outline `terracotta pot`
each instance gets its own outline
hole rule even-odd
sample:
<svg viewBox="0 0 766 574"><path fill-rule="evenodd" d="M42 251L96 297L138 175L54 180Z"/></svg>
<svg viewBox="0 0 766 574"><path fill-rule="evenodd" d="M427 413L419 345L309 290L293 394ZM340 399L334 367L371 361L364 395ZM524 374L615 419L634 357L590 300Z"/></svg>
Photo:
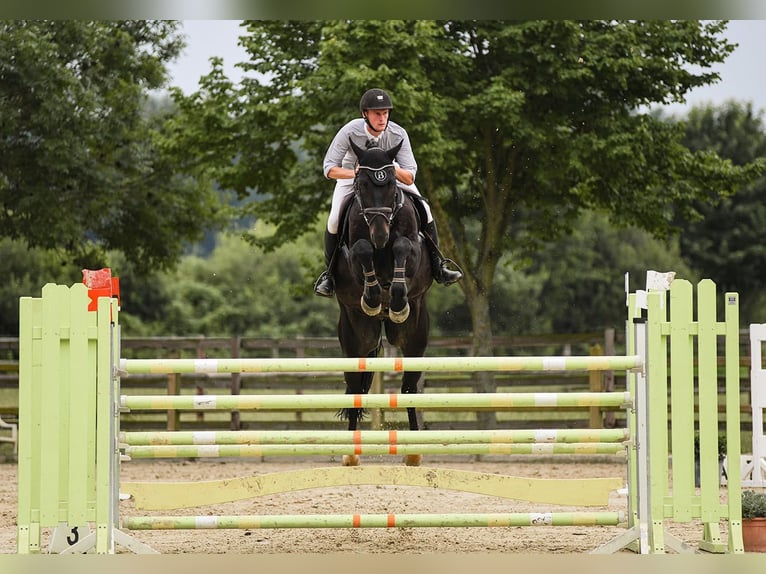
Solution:
<svg viewBox="0 0 766 574"><path fill-rule="evenodd" d="M766 552L766 518L758 517L759 518L743 519L742 523L743 543L746 552Z"/></svg>

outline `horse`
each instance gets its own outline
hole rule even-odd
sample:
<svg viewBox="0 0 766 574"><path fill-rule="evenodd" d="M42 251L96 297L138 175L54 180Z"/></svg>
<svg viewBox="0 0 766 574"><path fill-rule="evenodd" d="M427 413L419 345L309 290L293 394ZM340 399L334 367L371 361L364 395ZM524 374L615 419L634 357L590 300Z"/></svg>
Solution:
<svg viewBox="0 0 766 574"><path fill-rule="evenodd" d="M351 146L358 159L358 168L354 183L354 194L350 197L335 275L336 296L339 308L338 337L343 354L347 357L377 357L382 349L382 335L406 357L423 357L428 344L430 324L426 301L426 295L433 281L427 240L420 232L420 215L412 197L397 186L393 161L402 144L388 150L377 147L362 149L352 141ZM366 394L371 387L373 376L372 372L345 372L346 394ZM403 372L401 393L417 393L422 372ZM341 409L340 416L348 420L348 430L355 430L365 413L361 408ZM410 430L419 430L416 408L406 408ZM416 466L421 464L422 455L407 455L405 465ZM358 455L347 455L342 458L345 466L359 465Z"/></svg>

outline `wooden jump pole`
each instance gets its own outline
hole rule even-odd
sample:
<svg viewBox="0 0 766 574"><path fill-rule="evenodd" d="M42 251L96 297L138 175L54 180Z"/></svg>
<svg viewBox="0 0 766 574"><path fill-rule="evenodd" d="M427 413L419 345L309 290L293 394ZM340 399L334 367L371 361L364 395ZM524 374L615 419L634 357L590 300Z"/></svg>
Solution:
<svg viewBox="0 0 766 574"><path fill-rule="evenodd" d="M371 456L392 455L505 455L523 454L527 455L580 454L616 454L625 453L626 446L620 443L534 443L532 444L441 444L373 445L309 444L292 445L288 444L254 445L184 445L128 446L124 447L124 454L132 459L165 458L232 458L274 456L316 456L367 455Z"/></svg>
<svg viewBox="0 0 766 574"><path fill-rule="evenodd" d="M560 443L621 442L629 440L628 429L540 429L536 430L514 429L497 429L493 430L430 430L414 431L406 430L310 431L306 430L268 431L170 431L120 432L120 443L132 446L171 445L227 445L250 444L383 444L387 445L448 443L453 444L482 443Z"/></svg>
<svg viewBox="0 0 766 574"><path fill-rule="evenodd" d="M214 373L218 374L243 373L316 372L391 372L412 371L435 372L496 371L512 372L533 371L592 371L641 369L643 360L638 356L571 356L549 357L508 357L481 356L477 357L388 357L366 358L300 358L164 359L119 359L120 374Z"/></svg>
<svg viewBox="0 0 766 574"><path fill-rule="evenodd" d="M539 513L524 513L409 514L290 515L222 516L161 516L129 517L123 518L123 527L130 530L214 529L308 528L397 528L420 527L511 527L534 526L615 526L625 521L625 514L621 512L571 512Z"/></svg>
<svg viewBox="0 0 766 574"><path fill-rule="evenodd" d="M420 408L487 408L491 409L512 408L522 408L585 407L594 406L626 408L632 404L632 398L629 392L609 392L534 393L461 393L436 395L418 394L347 395L339 394L315 395L199 395L168 396L152 395L121 396L121 408L132 410L256 410L281 409L286 410L364 408L385 408L392 409L413 407Z"/></svg>

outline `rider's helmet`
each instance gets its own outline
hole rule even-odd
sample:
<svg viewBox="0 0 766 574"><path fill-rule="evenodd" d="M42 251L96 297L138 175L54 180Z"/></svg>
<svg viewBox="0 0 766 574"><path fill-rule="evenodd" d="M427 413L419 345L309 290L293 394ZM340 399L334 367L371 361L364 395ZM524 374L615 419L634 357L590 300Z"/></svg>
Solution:
<svg viewBox="0 0 766 574"><path fill-rule="evenodd" d="M360 100L360 110L362 113L366 110L375 109L393 109L392 101L388 94L382 89L373 88L366 91L362 96Z"/></svg>

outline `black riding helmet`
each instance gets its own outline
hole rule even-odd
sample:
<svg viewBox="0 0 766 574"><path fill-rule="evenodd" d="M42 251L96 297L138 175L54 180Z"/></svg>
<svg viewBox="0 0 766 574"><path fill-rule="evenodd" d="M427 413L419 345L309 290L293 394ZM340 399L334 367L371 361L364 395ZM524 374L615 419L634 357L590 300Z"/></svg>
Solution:
<svg viewBox="0 0 766 574"><path fill-rule="evenodd" d="M362 96L360 102L360 111L363 112L370 109L393 109L392 101L387 93L383 90L375 88L366 91Z"/></svg>
<svg viewBox="0 0 766 574"><path fill-rule="evenodd" d="M369 121L365 115L364 112L368 110L374 110L385 109L392 110L393 108L392 102L390 96L382 89L373 88L366 91L362 96L360 100L360 111L364 117L366 123L371 127Z"/></svg>

